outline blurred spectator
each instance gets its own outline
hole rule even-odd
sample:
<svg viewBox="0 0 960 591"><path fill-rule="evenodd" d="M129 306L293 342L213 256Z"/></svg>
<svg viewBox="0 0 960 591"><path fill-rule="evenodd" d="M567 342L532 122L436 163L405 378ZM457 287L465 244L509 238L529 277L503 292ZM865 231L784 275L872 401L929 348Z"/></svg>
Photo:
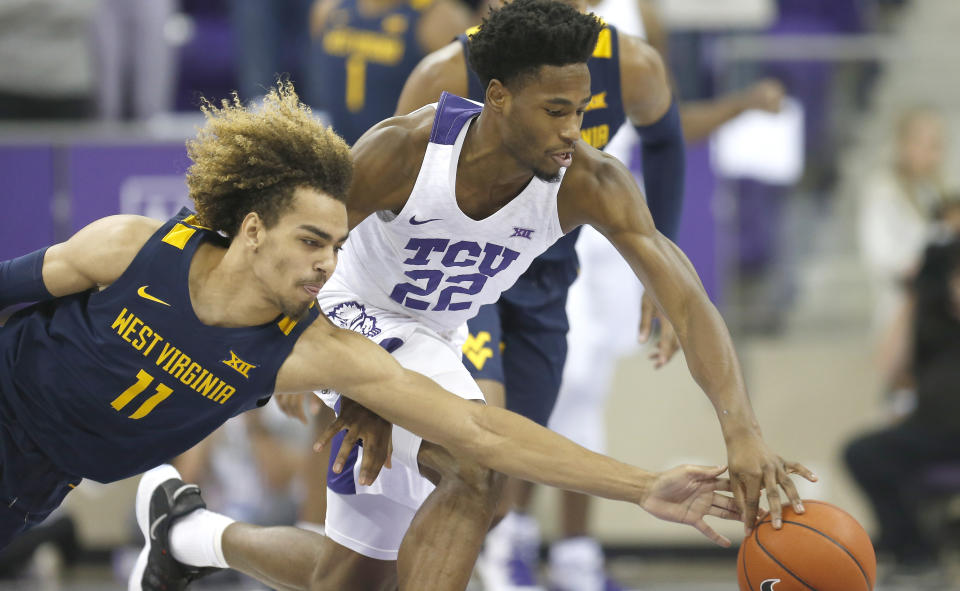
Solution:
<svg viewBox="0 0 960 591"><path fill-rule="evenodd" d="M245 521L257 524L294 524L296 516L296 507L301 491L297 489L297 477L305 458L310 431L281 413L274 403L263 408L232 419L192 449L178 457L173 463L184 477L200 485L204 491L204 496L211 510L222 511Z"/></svg>
<svg viewBox="0 0 960 591"><path fill-rule="evenodd" d="M245 101L261 96L274 85L274 81L279 74L288 74L301 87L306 88L305 76L310 74L304 69L309 46L309 33L308 28L311 0L229 0L229 13L234 35L239 96Z"/></svg>
<svg viewBox="0 0 960 591"><path fill-rule="evenodd" d="M316 0L311 18L312 47L310 65L311 90L307 96L313 106L327 113L335 130L351 145L370 127L394 113L403 85L411 71L425 55L444 46L470 26L473 17L467 7L458 0Z"/></svg>
<svg viewBox="0 0 960 591"><path fill-rule="evenodd" d="M0 4L0 69L0 119L70 119L87 117L91 114L94 83L94 70L91 47L91 26L97 6L97 0L2 0Z"/></svg>
<svg viewBox="0 0 960 591"><path fill-rule="evenodd" d="M94 26L98 81L97 86L97 111L101 118L112 120L131 118L146 119L158 113L166 113L172 110L176 72L175 24L176 0L100 0Z"/></svg>
<svg viewBox="0 0 960 591"><path fill-rule="evenodd" d="M905 359L906 370L911 374L916 387L916 407L905 419L896 424L853 440L845 449L846 462L854 477L872 504L880 530L878 552L891 554L899 571L915 572L927 570L935 564L936 549L923 534L918 521L919 502L916 487L925 470L938 463L960 460L960 365L956 362L960 354L960 241L954 233L948 242L933 245L927 249L921 269L912 284L911 296L904 304L908 317L909 354ZM949 218L957 219L954 211Z"/></svg>
<svg viewBox="0 0 960 591"><path fill-rule="evenodd" d="M925 108L915 108L904 113L898 121L896 131L896 152L892 162L874 172L864 180L860 203L859 233L862 253L873 284L874 296L874 327L880 335L882 370L889 375L889 368L884 351L891 347L889 331L897 311L901 308L905 293L904 286L917 269L924 246L928 239L934 212L945 200L945 191L941 171L944 158L944 124L938 112Z"/></svg>

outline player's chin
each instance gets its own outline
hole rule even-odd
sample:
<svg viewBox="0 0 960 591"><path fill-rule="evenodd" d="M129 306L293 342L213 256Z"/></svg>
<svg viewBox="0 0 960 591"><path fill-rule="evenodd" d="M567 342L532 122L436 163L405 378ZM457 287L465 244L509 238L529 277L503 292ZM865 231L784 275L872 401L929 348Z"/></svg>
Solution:
<svg viewBox="0 0 960 591"><path fill-rule="evenodd" d="M563 167L558 166L552 159L546 165L534 169L534 175L543 182L554 183L559 181L561 177L560 172Z"/></svg>
<svg viewBox="0 0 960 591"><path fill-rule="evenodd" d="M315 297L311 296L301 296L295 301L289 301L285 303L283 311L284 316L296 319L304 315L309 308L315 301Z"/></svg>

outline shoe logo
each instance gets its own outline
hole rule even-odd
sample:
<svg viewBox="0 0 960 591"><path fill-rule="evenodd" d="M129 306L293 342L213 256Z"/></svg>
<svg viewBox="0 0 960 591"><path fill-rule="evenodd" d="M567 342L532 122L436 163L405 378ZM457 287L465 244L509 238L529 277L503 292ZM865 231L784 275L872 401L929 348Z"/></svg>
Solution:
<svg viewBox="0 0 960 591"><path fill-rule="evenodd" d="M518 237L525 238L532 241L532 233L536 230L532 229L528 229L524 228L514 227L513 230L513 234L509 237Z"/></svg>
<svg viewBox="0 0 960 591"><path fill-rule="evenodd" d="M257 366L242 360L232 351L229 351L231 359L222 361L224 364L238 372L246 378L250 378L248 374L250 370L257 367Z"/></svg>
<svg viewBox="0 0 960 591"><path fill-rule="evenodd" d="M145 285L140 287L137 291L138 295L143 298L151 301L156 302L169 307L171 305L166 302L151 295L146 292L147 285Z"/></svg>
<svg viewBox="0 0 960 591"><path fill-rule="evenodd" d="M167 514L164 514L156 519L151 526L149 531L151 540L156 540L156 530L159 525L167 518Z"/></svg>
<svg viewBox="0 0 960 591"><path fill-rule="evenodd" d="M761 591L774 591L774 585L780 581L780 579L767 579L762 582L760 588Z"/></svg>
<svg viewBox="0 0 960 591"><path fill-rule="evenodd" d="M417 220L415 216L412 216L409 221L410 224L415 225L420 225L435 221L439 221L443 218L433 218L425 220Z"/></svg>

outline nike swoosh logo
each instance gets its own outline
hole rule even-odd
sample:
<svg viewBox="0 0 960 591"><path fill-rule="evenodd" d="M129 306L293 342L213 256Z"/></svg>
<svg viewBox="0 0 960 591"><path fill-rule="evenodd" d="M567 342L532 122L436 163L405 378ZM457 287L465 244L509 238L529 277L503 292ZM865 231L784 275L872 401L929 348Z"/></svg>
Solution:
<svg viewBox="0 0 960 591"><path fill-rule="evenodd" d="M144 285L139 288L137 292L138 295L143 298L151 301L156 302L169 307L170 304L151 295L146 292L148 285Z"/></svg>
<svg viewBox="0 0 960 591"><path fill-rule="evenodd" d="M149 530L150 540L156 540L156 530L159 525L168 517L164 514L159 517L154 521Z"/></svg>
<svg viewBox="0 0 960 591"><path fill-rule="evenodd" d="M435 221L439 221L443 218L435 218L424 220L417 220L413 215L409 221L410 224L415 225L419 225L424 224Z"/></svg>
<svg viewBox="0 0 960 591"><path fill-rule="evenodd" d="M761 583L760 587L761 591L774 591L774 585L780 582L780 579L767 579Z"/></svg>

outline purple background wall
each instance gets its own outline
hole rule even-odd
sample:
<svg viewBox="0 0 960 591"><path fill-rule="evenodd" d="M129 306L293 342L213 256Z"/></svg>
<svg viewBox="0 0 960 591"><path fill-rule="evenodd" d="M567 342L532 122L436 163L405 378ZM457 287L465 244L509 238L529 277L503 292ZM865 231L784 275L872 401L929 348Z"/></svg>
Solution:
<svg viewBox="0 0 960 591"><path fill-rule="evenodd" d="M3 179L2 198L4 213L0 218L0 260L11 258L64 239L93 220L116 213L131 213L166 219L188 203L184 176L189 164L184 144L127 144L80 143L64 147L42 146L0 146L0 174ZM703 144L687 147L686 194L678 243L693 263L714 302L721 298L716 256L716 231L712 203L717 181L710 166L708 147ZM69 205L69 218L58 228L52 211L56 187L64 187ZM57 162L64 162L65 166L58 168Z"/></svg>
<svg viewBox="0 0 960 591"><path fill-rule="evenodd" d="M0 202L3 206L0 215L0 260L6 260L51 244L55 239L52 207L54 196L54 148L47 146L0 146Z"/></svg>

